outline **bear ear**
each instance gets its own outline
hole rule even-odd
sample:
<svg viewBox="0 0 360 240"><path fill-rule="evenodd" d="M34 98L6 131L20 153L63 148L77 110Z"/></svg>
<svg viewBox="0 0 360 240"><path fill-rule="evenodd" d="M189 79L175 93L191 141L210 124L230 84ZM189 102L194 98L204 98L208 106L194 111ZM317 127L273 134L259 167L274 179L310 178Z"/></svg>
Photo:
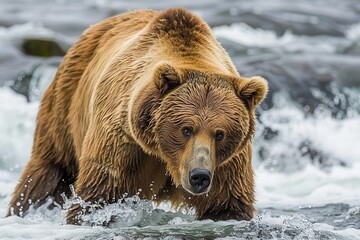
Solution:
<svg viewBox="0 0 360 240"><path fill-rule="evenodd" d="M161 94L165 94L174 89L182 84L182 80L181 79L180 74L174 67L167 63L161 63L156 69L154 74L155 84L157 88L160 92Z"/></svg>
<svg viewBox="0 0 360 240"><path fill-rule="evenodd" d="M234 85L236 92L238 96L239 97L245 101L249 108L250 107L255 107L259 105L265 97L267 93L268 89L268 85L266 80L263 78L259 76L254 76L256 77L246 78L239 78L234 81Z"/></svg>

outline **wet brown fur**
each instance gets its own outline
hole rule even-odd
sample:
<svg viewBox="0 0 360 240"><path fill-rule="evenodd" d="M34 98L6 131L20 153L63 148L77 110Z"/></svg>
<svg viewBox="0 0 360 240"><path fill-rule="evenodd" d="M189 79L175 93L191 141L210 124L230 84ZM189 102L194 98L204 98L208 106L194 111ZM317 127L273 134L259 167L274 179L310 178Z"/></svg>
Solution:
<svg viewBox="0 0 360 240"><path fill-rule="evenodd" d="M227 54L215 39L209 27L197 16L184 9L169 9L161 12L146 10L134 11L107 19L89 28L69 51L42 100L38 116L31 158L19 180L12 198L8 214L22 215L31 205L38 206L49 196L54 196L56 201L61 202L60 192L69 193L67 185L75 182L75 192L86 201L116 202L125 192L132 196L141 189L140 197L150 199L156 194L156 201L170 200L175 206L184 205L196 208L197 219L251 219L254 211L254 176L251 164L252 140L255 129L254 109L266 95L266 82L260 77L248 78L240 77ZM213 162L214 173L211 189L208 195L193 196L180 186L180 176L185 170L193 150L192 140L182 139L178 132L185 118L200 130L196 140L197 144L212 145L210 156L217 161ZM211 137L214 126L225 129L227 136L223 143L215 144ZM75 205L68 213L68 223L79 223L77 216L81 208Z"/></svg>

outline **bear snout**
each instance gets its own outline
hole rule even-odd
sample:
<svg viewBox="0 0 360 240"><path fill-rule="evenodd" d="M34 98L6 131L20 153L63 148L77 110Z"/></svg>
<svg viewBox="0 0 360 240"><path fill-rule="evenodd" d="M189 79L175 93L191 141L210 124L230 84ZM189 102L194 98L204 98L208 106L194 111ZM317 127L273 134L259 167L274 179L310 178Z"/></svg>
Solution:
<svg viewBox="0 0 360 240"><path fill-rule="evenodd" d="M206 169L196 168L189 173L189 181L192 187L193 192L197 193L198 194L205 192L208 188L211 182L211 175L210 171Z"/></svg>
<svg viewBox="0 0 360 240"><path fill-rule="evenodd" d="M200 195L209 192L211 185L213 175L214 171L214 160L211 156L211 147L207 146L203 144L195 144L191 155L186 157L185 164L181 174L181 180L183 188L189 192L194 195Z"/></svg>

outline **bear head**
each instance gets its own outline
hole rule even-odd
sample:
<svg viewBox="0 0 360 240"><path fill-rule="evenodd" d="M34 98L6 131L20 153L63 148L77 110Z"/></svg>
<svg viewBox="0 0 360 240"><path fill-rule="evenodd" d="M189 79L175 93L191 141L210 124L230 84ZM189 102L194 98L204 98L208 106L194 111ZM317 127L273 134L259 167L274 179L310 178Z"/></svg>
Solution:
<svg viewBox="0 0 360 240"><path fill-rule="evenodd" d="M230 160L236 154L252 139L255 129L255 109L265 97L267 92L267 81L260 77L246 78L242 77L208 73L198 70L179 68L167 63L161 63L156 67L149 84L140 91L132 105L130 116L130 123L132 135L147 153L159 156L166 164L168 171L176 185L180 185L189 192L195 195L207 193L211 188L211 182L216 168Z"/></svg>

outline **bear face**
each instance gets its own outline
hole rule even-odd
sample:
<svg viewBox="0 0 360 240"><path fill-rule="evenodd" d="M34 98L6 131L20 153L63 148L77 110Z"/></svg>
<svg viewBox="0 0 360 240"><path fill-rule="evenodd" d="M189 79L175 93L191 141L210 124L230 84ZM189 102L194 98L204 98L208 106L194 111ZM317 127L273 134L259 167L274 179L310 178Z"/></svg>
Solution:
<svg viewBox="0 0 360 240"><path fill-rule="evenodd" d="M166 63L157 67L153 76L153 82L145 89L150 92L140 95L133 113L134 131L137 138L148 148L155 148L161 159L165 161L168 171L176 185L180 185L191 194L197 195L207 193L211 188L212 179L216 168L225 163L241 150L246 143L253 136L255 127L253 123L255 108L265 96L267 89L266 81L258 76L250 79L218 74L208 74L201 71L189 69L177 69Z"/></svg>
<svg viewBox="0 0 360 240"><path fill-rule="evenodd" d="M209 77L194 73L188 81L180 86L166 97L158 111L162 113L157 120L155 131L155 135L158 140L159 148L167 160L168 167L175 183L181 182L182 187L193 194L205 193L211 188L211 181L215 168L233 155L243 141L249 130L249 116L243 103L236 96L233 91L226 89L217 87L212 85L206 81ZM198 184L192 182L198 178L203 178L198 180Z"/></svg>

